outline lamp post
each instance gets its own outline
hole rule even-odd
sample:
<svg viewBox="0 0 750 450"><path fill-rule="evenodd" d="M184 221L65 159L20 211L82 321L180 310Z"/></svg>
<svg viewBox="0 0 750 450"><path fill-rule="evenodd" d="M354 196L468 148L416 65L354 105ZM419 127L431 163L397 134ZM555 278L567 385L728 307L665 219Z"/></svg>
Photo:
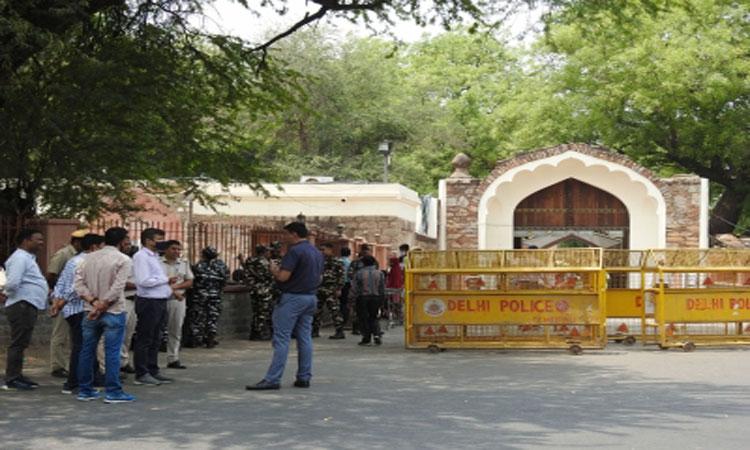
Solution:
<svg viewBox="0 0 750 450"><path fill-rule="evenodd" d="M393 146L392 142L385 140L387 141L383 141L379 144L378 151L380 153L384 156L383 181L384 183L388 183L388 169L390 161L390 156L392 152L392 148Z"/></svg>

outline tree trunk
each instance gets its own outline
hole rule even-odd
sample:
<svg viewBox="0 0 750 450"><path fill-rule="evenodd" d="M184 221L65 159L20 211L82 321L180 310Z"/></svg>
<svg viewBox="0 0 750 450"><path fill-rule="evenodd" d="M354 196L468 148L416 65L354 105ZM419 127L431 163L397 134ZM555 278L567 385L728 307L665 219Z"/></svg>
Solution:
<svg viewBox="0 0 750 450"><path fill-rule="evenodd" d="M746 196L747 195L730 188L726 188L719 199L717 203L711 212L709 227L710 234L714 235L734 232L735 226L738 222L741 216Z"/></svg>

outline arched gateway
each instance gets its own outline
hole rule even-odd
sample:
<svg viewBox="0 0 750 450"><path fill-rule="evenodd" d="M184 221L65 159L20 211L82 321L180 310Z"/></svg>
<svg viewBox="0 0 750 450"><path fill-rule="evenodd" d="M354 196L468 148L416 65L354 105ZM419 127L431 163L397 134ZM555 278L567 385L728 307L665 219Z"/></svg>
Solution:
<svg viewBox="0 0 750 450"><path fill-rule="evenodd" d="M650 171L622 155L604 148L582 144L570 144L524 153L498 163L487 179L479 180L467 175L468 157L457 157L454 161L455 173L440 183L442 248L504 249L517 247L522 243L541 247L557 245L565 241L572 245L593 245L614 248L706 247L708 242L708 182L694 175L680 175L666 179L658 178Z"/></svg>

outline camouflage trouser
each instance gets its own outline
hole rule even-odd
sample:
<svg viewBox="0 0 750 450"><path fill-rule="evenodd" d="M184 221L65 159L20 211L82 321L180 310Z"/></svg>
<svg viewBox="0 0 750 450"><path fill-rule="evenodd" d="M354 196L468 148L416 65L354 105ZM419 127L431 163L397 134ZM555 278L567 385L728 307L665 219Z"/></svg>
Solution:
<svg viewBox="0 0 750 450"><path fill-rule="evenodd" d="M252 313L251 337L255 336L260 337L267 337L271 335L271 320L273 305L273 298L270 292L266 295L253 295L251 299Z"/></svg>
<svg viewBox="0 0 750 450"><path fill-rule="evenodd" d="M211 296L195 295L192 301L189 320L194 345L201 345L214 338L217 333L217 323L222 310L221 297Z"/></svg>
<svg viewBox="0 0 750 450"><path fill-rule="evenodd" d="M320 327L320 323L323 307L327 307L332 319L337 332L343 330L344 321L342 313L340 309L340 302L335 291L324 289L319 289L317 296L318 297L317 308L313 321L313 333L319 332Z"/></svg>

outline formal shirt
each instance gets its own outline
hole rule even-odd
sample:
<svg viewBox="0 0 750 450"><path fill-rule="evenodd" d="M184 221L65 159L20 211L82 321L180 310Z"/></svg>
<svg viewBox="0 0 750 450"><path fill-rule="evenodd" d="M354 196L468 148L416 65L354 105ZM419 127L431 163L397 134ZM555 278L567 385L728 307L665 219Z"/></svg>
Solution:
<svg viewBox="0 0 750 450"><path fill-rule="evenodd" d="M75 286L76 293L81 297L90 296L109 302L114 302L107 311L108 313L119 314L125 311L124 287L132 267L132 261L114 246L106 246L100 250L88 254L79 265L76 271ZM86 302L83 307L87 311L93 310L93 306Z"/></svg>
<svg viewBox="0 0 750 450"><path fill-rule="evenodd" d="M48 264L47 272L52 274L59 275L63 271L66 264L69 260L77 254L76 248L69 244L54 253Z"/></svg>
<svg viewBox="0 0 750 450"><path fill-rule="evenodd" d="M162 264L168 278L177 277L176 284L180 284L188 280L192 280L194 277L189 264L186 259L180 258L173 261L170 261L164 257L162 257ZM184 294L184 290L177 290L177 293ZM176 299L173 293L169 298L172 299Z"/></svg>
<svg viewBox="0 0 750 450"><path fill-rule="evenodd" d="M167 299L171 297L172 291L169 285L169 280L162 265L158 254L143 246L134 256L133 260L136 288L138 297L157 299Z"/></svg>
<svg viewBox="0 0 750 450"><path fill-rule="evenodd" d="M315 294L320 284L324 263L322 253L305 239L289 247L281 262L281 269L291 272L290 278L285 282L278 282L277 285L280 291L284 293L307 294Z"/></svg>
<svg viewBox="0 0 750 450"><path fill-rule="evenodd" d="M66 318L84 311L84 302L80 297L75 290L75 275L78 267L85 257L86 253L80 253L72 258L66 263L64 268L59 276L54 288L52 296L55 299L61 299L66 302L62 310L63 317Z"/></svg>
<svg viewBox="0 0 750 450"><path fill-rule="evenodd" d="M355 298L359 296L383 296L385 287L384 276L382 272L375 266L365 266L356 272L352 281L352 287L350 293L351 297Z"/></svg>
<svg viewBox="0 0 750 450"><path fill-rule="evenodd" d="M5 261L6 275L6 283L4 291L8 298L5 303L6 308L21 301L26 301L35 307L40 310L46 309L49 290L46 280L42 274L35 255L23 249L18 249Z"/></svg>

